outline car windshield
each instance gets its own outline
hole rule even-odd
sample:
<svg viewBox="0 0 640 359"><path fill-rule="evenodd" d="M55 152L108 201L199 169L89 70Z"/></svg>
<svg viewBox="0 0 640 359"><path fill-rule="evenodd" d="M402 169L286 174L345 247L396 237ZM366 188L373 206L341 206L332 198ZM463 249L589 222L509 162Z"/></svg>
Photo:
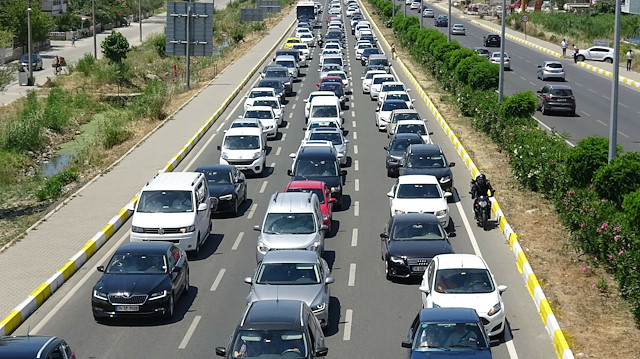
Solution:
<svg viewBox="0 0 640 359"><path fill-rule="evenodd" d="M321 284L321 280L320 273L317 265L313 263L265 263L259 267L256 282L258 284L287 285Z"/></svg>
<svg viewBox="0 0 640 359"><path fill-rule="evenodd" d="M436 286L435 290L440 293L490 293L494 291L494 286L493 281L487 269L459 268L452 269L441 269L436 272Z"/></svg>
<svg viewBox="0 0 640 359"><path fill-rule="evenodd" d="M284 357L293 359L302 358L307 358L308 346L308 342L305 333L298 330L288 330L282 329L278 330L270 329L265 330L239 330L236 335L233 341L233 345L232 358L237 358L254 359L261 358L277 358ZM279 355L286 352L286 356Z"/></svg>
<svg viewBox="0 0 640 359"><path fill-rule="evenodd" d="M246 118L267 119L272 119L273 117L272 111L258 110L247 110L244 115L243 117Z"/></svg>
<svg viewBox="0 0 640 359"><path fill-rule="evenodd" d="M550 93L553 95L558 96L572 96L572 91L569 89L551 89Z"/></svg>
<svg viewBox="0 0 640 359"><path fill-rule="evenodd" d="M274 109L278 109L280 108L278 103L274 100L257 100L254 102L254 106L266 106L270 107ZM269 118L271 117L267 117L265 118Z"/></svg>
<svg viewBox="0 0 640 359"><path fill-rule="evenodd" d="M438 184L402 184L398 187L396 198L403 199L430 199L441 198L440 192L438 190Z"/></svg>
<svg viewBox="0 0 640 359"><path fill-rule="evenodd" d="M325 203L325 197L322 189L316 188L290 188L286 191L288 192L292 192L309 193L315 193L318 198L320 203L323 204Z"/></svg>
<svg viewBox="0 0 640 359"><path fill-rule="evenodd" d="M367 72L365 75L365 79L372 79L375 75L379 75L381 73L377 72L379 73L371 72Z"/></svg>
<svg viewBox="0 0 640 359"><path fill-rule="evenodd" d="M276 64L287 68L291 68L295 67L295 62L290 60L280 60L275 62L277 63Z"/></svg>
<svg viewBox="0 0 640 359"><path fill-rule="evenodd" d="M27 62L28 57L28 53L26 53L22 55L20 61L23 62ZM37 54L32 54L31 56L31 60L34 61L38 60L39 59L39 55Z"/></svg>
<svg viewBox="0 0 640 359"><path fill-rule="evenodd" d="M381 109L381 111L391 111L397 109L408 109L406 102L402 101L385 101Z"/></svg>
<svg viewBox="0 0 640 359"><path fill-rule="evenodd" d="M328 176L338 176L335 160L309 160L303 159L297 161L295 169L295 176L310 177L317 176L321 177Z"/></svg>
<svg viewBox="0 0 640 359"><path fill-rule="evenodd" d="M314 133L311 133L309 140L324 140L332 142L333 145L341 145L343 144L342 137L339 133L333 132L318 132Z"/></svg>
<svg viewBox="0 0 640 359"><path fill-rule="evenodd" d="M269 81L271 80L265 81L264 80L260 82L259 86L262 87L269 87L279 90L283 89L282 88L282 83L279 81Z"/></svg>
<svg viewBox="0 0 640 359"><path fill-rule="evenodd" d="M397 123L397 121L410 120L420 120L419 114L415 112L412 112L408 113L399 113L395 114L394 119Z"/></svg>
<svg viewBox="0 0 640 359"><path fill-rule="evenodd" d="M231 178L231 173L228 171L205 170L204 170L202 172L205 176L209 185L216 184L228 184L232 183Z"/></svg>
<svg viewBox="0 0 640 359"><path fill-rule="evenodd" d="M167 263L164 255L146 255L133 253L124 253L122 254L115 254L111 259L105 271L108 274L160 274L167 273Z"/></svg>
<svg viewBox="0 0 640 359"><path fill-rule="evenodd" d="M341 72L334 72L336 73L331 73L328 75L333 76L339 77L343 80L345 80L347 78L345 73Z"/></svg>
<svg viewBox="0 0 640 359"><path fill-rule="evenodd" d="M370 49L365 49L363 52L363 56L367 57L373 54L378 54L380 53L379 49L375 48L368 48Z"/></svg>
<svg viewBox="0 0 640 359"><path fill-rule="evenodd" d="M231 136L225 136L223 145L224 149L233 150L242 150L259 149L259 143L260 141L259 136L251 136L233 135Z"/></svg>
<svg viewBox="0 0 640 359"><path fill-rule="evenodd" d="M410 155L407 161L407 168L442 168L447 167L443 156L439 155Z"/></svg>
<svg viewBox="0 0 640 359"><path fill-rule="evenodd" d="M373 46L369 43L364 43L359 45L358 44L358 49L363 49L372 48Z"/></svg>
<svg viewBox="0 0 640 359"><path fill-rule="evenodd" d="M259 128L259 127L258 123L254 122L242 121L238 122L234 122L231 124L231 128L242 127L248 127L255 128Z"/></svg>
<svg viewBox="0 0 640 359"><path fill-rule="evenodd" d="M400 84L384 84L382 87L382 91L384 92L397 91L404 91L404 85Z"/></svg>
<svg viewBox="0 0 640 359"><path fill-rule="evenodd" d="M142 192L138 200L137 212L148 213L178 213L193 212L194 210L192 200L192 195L190 191L180 191L178 190L170 191L147 190Z"/></svg>
<svg viewBox="0 0 640 359"><path fill-rule="evenodd" d="M289 75L287 70L267 70L265 73L265 77L272 77L277 78L288 77Z"/></svg>
<svg viewBox="0 0 640 359"><path fill-rule="evenodd" d="M342 59L340 58L326 58L325 57L323 65L329 64L342 65Z"/></svg>
<svg viewBox="0 0 640 359"><path fill-rule="evenodd" d="M380 84L384 82L391 81L393 81L393 78L387 77L378 77L373 79L373 84Z"/></svg>
<svg viewBox="0 0 640 359"><path fill-rule="evenodd" d="M324 127L333 128L338 128L336 122L332 121L314 121L309 124L308 130L312 130L316 128L326 128Z"/></svg>
<svg viewBox="0 0 640 359"><path fill-rule="evenodd" d="M479 349L486 349L488 346L482 333L482 329L477 322L463 323L449 323L451 322L439 323L430 322L428 323L421 323L414 338L413 349L419 351L441 351Z"/></svg>
<svg viewBox="0 0 640 359"><path fill-rule="evenodd" d="M320 85L319 90L320 91L332 91L337 94L341 94L342 92L342 83L332 82L325 82Z"/></svg>
<svg viewBox="0 0 640 359"><path fill-rule="evenodd" d="M442 240L446 238L439 224L437 223L423 223L407 222L405 223L398 223L394 224L391 238L394 240L405 241L430 240Z"/></svg>
<svg viewBox="0 0 640 359"><path fill-rule="evenodd" d="M562 67L563 67L561 63L548 63L547 62L546 67L551 68L558 69L562 69Z"/></svg>
<svg viewBox="0 0 640 359"><path fill-rule="evenodd" d="M328 65L323 66L322 71L323 72L327 72L336 70L340 70L341 69L341 65L330 64Z"/></svg>
<svg viewBox="0 0 640 359"><path fill-rule="evenodd" d="M269 97L274 96L274 93L271 91L253 91L249 94L249 98L265 97Z"/></svg>
<svg viewBox="0 0 640 359"><path fill-rule="evenodd" d="M391 151L405 151L411 143L412 144L419 144L423 143L422 139L412 138L397 138L392 141L392 143L390 147Z"/></svg>
<svg viewBox="0 0 640 359"><path fill-rule="evenodd" d="M407 124L405 125L399 125L396 131L396 133L416 133L422 135L426 135L426 130L424 126L423 125L413 124Z"/></svg>
<svg viewBox="0 0 640 359"><path fill-rule="evenodd" d="M396 100L409 101L409 97L408 94L404 93L400 93L402 94L388 94L386 97L387 100Z"/></svg>
<svg viewBox="0 0 640 359"><path fill-rule="evenodd" d="M336 106L334 105L316 105L312 107L311 113L311 117L322 118L334 118L338 117L338 110Z"/></svg>
<svg viewBox="0 0 640 359"><path fill-rule="evenodd" d="M388 66L388 60L386 59L372 59L374 60L370 60L369 65L375 65Z"/></svg>
<svg viewBox="0 0 640 359"><path fill-rule="evenodd" d="M313 215L313 213L269 213L266 217L264 227L264 233L271 234L312 234L316 231Z"/></svg>

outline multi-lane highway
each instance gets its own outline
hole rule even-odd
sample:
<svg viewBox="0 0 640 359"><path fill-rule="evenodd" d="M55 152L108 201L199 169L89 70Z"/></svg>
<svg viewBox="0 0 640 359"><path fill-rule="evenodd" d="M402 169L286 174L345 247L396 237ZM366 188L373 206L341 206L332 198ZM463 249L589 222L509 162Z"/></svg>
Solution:
<svg viewBox="0 0 640 359"><path fill-rule="evenodd" d="M214 218L214 231L203 248L200 256L190 261L190 292L177 303L176 314L172 321L130 320L99 324L93 320L90 304L91 289L101 274L94 267L104 264L118 245L128 240L130 225L125 225L85 266L30 318L17 329L16 334L56 335L65 338L75 351L78 358L202 358L215 356L214 347L226 344L241 315L249 289L242 279L252 274L255 267L255 251L257 234L252 227L261 223L270 194L283 190L288 181L287 170L292 162L288 154L296 151L303 136L304 118L304 98L316 88L319 51L316 47L310 66L302 70L301 80L294 84L294 95L288 98L280 138L269 142L268 168L263 176L248 178L249 200L243 205L238 218ZM330 358L399 358L406 354L400 345L413 318L421 307L417 282L392 282L385 279L383 262L380 258L380 233L389 217L389 203L386 194L395 180L386 177L385 154L386 134L377 131L374 122L375 103L362 93L360 77L364 68L354 58L354 38L349 33L345 52L353 90L344 113L350 156L345 188L345 208L334 213L334 222L325 246L325 255L336 281L331 286L331 313L326 342ZM453 169L457 193L449 203L454 230L450 238L455 252L482 254L499 282L510 287L503 295L509 328L504 340L496 341L492 349L495 358L549 359L556 357L552 344L515 264L507 243L497 229L485 232L474 224L468 192L469 173L461 163ZM242 114L242 96L238 96L225 115L211 129L176 170L190 171L201 165L217 163L223 132L234 118ZM441 145L449 160L459 162L454 148L442 133L425 105L418 100L415 106L434 133L433 141ZM193 113L205 120L216 109L211 108L208 113ZM407 77L393 70L397 77L410 87ZM248 91L258 79L255 75L243 92Z"/></svg>
<svg viewBox="0 0 640 359"><path fill-rule="evenodd" d="M560 133L567 132L572 143L595 134L608 137L611 100L611 79L575 65L572 59L558 59L543 52L517 42L506 40L505 51L511 56L511 71L505 71L505 83L504 90L506 95L530 90L534 92L542 88L545 83L536 77L537 66L546 60L560 60L566 69L566 84L572 88L577 104L577 113L575 117L569 117L562 114L542 115L539 111L534 115L537 120ZM637 104L640 99L640 91L622 83L619 86L618 128L618 143L628 150L640 151L640 108ZM462 17L453 12L450 24L463 24L466 29L466 36L452 35L452 39L469 48L483 46L483 37L490 32L472 23L467 16ZM434 28L446 34L447 27L434 27L434 18L423 18L423 25L428 28ZM425 3L434 10L434 15L448 15L440 7ZM418 16L418 12L407 7L407 15ZM500 51L500 48L488 47L489 51ZM399 5L404 6L404 1L395 1ZM594 66L598 66L598 61L590 61ZM448 3L440 3L444 7Z"/></svg>

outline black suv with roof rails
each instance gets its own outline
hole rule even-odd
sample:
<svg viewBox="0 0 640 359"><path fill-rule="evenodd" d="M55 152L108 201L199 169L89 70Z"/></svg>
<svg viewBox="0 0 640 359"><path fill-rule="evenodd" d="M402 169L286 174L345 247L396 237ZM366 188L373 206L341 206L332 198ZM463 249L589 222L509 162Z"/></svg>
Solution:
<svg viewBox="0 0 640 359"><path fill-rule="evenodd" d="M347 172L346 170L340 170L339 161L333 148L309 146L310 147L302 147L297 154L293 166L293 170L289 168L288 173L292 178L293 181L300 180L311 180L324 181L331 190L332 197L336 198L336 206L342 209L343 201L343 184L345 183Z"/></svg>
<svg viewBox="0 0 640 359"><path fill-rule="evenodd" d="M324 336L319 322L309 307L304 302L296 300L259 300L248 305L227 347L215 347L216 355L230 359L235 358L273 358L309 359L327 356L328 350L324 343Z"/></svg>
<svg viewBox="0 0 640 359"><path fill-rule="evenodd" d="M31 336L12 336L0 337L0 358L23 359L44 358L48 359L53 358L62 358L75 359L75 355L66 342L62 339L57 337Z"/></svg>
<svg viewBox="0 0 640 359"><path fill-rule="evenodd" d="M450 167L455 166L455 162L448 162L439 145L429 144L411 144L407 149L401 161L401 166L399 170L399 175L432 175L436 177L443 191L448 192L453 192L453 175Z"/></svg>

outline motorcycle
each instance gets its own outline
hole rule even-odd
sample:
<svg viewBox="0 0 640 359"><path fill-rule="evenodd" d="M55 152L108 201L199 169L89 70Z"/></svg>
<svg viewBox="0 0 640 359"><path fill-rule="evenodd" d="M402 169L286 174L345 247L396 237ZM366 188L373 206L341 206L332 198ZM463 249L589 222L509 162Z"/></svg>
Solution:
<svg viewBox="0 0 640 359"><path fill-rule="evenodd" d="M475 217L477 224L485 230L488 230L487 226L487 222L491 215L491 202L488 196L481 195L477 197L474 203L474 211Z"/></svg>
<svg viewBox="0 0 640 359"><path fill-rule="evenodd" d="M322 35L318 34L317 37L317 41L316 39L317 45L321 47L323 44L323 40Z"/></svg>

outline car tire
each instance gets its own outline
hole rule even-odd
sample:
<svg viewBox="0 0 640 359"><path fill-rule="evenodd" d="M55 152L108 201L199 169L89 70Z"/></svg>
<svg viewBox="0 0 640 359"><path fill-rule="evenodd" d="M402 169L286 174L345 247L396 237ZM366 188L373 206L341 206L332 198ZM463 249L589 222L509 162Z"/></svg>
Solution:
<svg viewBox="0 0 640 359"><path fill-rule="evenodd" d="M576 60L581 62L585 60L585 57L582 55L578 55L576 58Z"/></svg>
<svg viewBox="0 0 640 359"><path fill-rule="evenodd" d="M200 241L200 237L198 234L197 241L197 242L195 250L192 252L195 257L198 257L200 253L201 245Z"/></svg>
<svg viewBox="0 0 640 359"><path fill-rule="evenodd" d="M547 115L549 111L545 109L544 105L542 106L541 107L541 111L542 115Z"/></svg>
<svg viewBox="0 0 640 359"><path fill-rule="evenodd" d="M389 169L387 169L387 177L393 177L393 172Z"/></svg>
<svg viewBox="0 0 640 359"><path fill-rule="evenodd" d="M391 280L392 278L389 274L388 263L389 262L385 260L385 277L387 280Z"/></svg>
<svg viewBox="0 0 640 359"><path fill-rule="evenodd" d="M611 58L606 58L605 61L607 63L613 63L613 59Z"/></svg>
<svg viewBox="0 0 640 359"><path fill-rule="evenodd" d="M189 279L189 275L190 275L188 270L187 270L183 292L183 294L188 294L190 286Z"/></svg>
<svg viewBox="0 0 640 359"><path fill-rule="evenodd" d="M232 212L234 217L237 217L238 215L239 202L239 198L237 196L234 202L233 210Z"/></svg>
<svg viewBox="0 0 640 359"><path fill-rule="evenodd" d="M171 293L169 299L169 303L166 310L165 315L166 319L170 319L173 317L174 313L175 305L175 301L173 293Z"/></svg>

